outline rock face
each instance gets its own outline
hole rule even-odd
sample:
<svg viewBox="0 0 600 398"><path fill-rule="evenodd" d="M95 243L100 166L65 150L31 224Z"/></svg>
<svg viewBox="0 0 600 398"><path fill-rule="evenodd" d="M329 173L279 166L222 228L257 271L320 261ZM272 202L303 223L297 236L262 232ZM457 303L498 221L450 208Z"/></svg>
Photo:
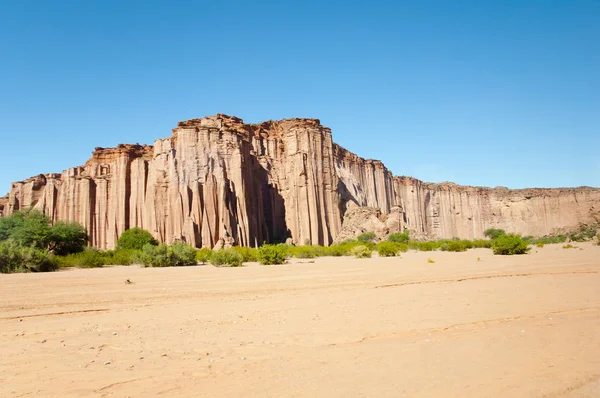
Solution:
<svg viewBox="0 0 600 398"><path fill-rule="evenodd" d="M0 197L0 217L2 217L4 213L5 210L4 210L8 203L8 195L4 195L6 196Z"/></svg>
<svg viewBox="0 0 600 398"><path fill-rule="evenodd" d="M296 243L330 244L340 234L344 215L349 207L370 207L385 215L385 228L402 230L407 228L419 236L479 238L485 229L493 227L530 235L543 235L584 222L597 215L600 208L600 190L591 188L510 190L499 188L464 187L453 184L431 184L407 177L395 177L380 161L363 159L332 142L331 131L315 119L287 119L250 125L235 117L217 115L180 122L169 138L156 140L154 146L120 145L116 148L96 148L87 164L55 174L40 175L13 184L8 197L0 199L0 211L7 215L17 210L32 206L43 211L54 220L78 221L88 229L92 245L101 248L113 248L119 235L127 229L136 226L149 230L158 240L169 243L183 241L198 247L211 247L224 242L252 246L291 238Z"/></svg>

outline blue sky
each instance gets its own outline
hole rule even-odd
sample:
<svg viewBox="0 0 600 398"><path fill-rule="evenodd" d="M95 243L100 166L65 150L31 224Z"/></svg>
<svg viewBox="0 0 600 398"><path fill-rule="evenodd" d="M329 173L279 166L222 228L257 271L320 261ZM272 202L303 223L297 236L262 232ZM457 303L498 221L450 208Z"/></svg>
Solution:
<svg viewBox="0 0 600 398"><path fill-rule="evenodd" d="M600 0L534 1L525 0L352 2L344 1L261 2L193 1L22 1L0 2L0 195L10 190L10 182L83 164L96 146L110 147L122 143L150 143L169 134L179 120L221 113L238 116L249 122L295 117L315 117L332 129L335 142L362 156L381 160L397 175L410 175L429 182L452 181L467 185L523 187L600 186Z"/></svg>

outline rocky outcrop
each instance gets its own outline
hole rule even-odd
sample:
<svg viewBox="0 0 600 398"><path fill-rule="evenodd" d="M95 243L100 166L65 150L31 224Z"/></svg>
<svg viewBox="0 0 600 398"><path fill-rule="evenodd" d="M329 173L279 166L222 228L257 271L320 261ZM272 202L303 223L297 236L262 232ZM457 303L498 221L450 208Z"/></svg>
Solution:
<svg viewBox="0 0 600 398"><path fill-rule="evenodd" d="M168 138L156 140L154 146L120 145L115 148L97 148L85 165L66 170L59 174L40 175L13 184L8 197L0 200L0 209L5 215L27 207L39 208L55 220L77 221L88 229L92 245L101 248L113 248L119 235L127 229L135 226L148 229L158 240L169 243L181 240L197 247L213 247L224 242L252 246L289 239L296 243L330 244L341 232L343 218L349 207L372 207L386 217L383 228L391 231L409 229L419 236L480 238L485 229L493 227L534 235L542 235L583 222L600 209L600 190L591 188L532 190L516 190L464 187L453 184L431 184L407 177L395 177L380 161L363 159L332 142L331 131L315 119L289 119L246 125L241 119L224 115L181 121Z"/></svg>
<svg viewBox="0 0 600 398"><path fill-rule="evenodd" d="M375 235L375 243L386 239L390 233L403 232L406 226L403 221L403 215L401 207L393 206L390 213L383 213L380 208L366 207L360 207L352 202L350 202L344 216L341 230L334 240L334 243L338 244L349 239L355 239L361 234L367 232L373 232ZM422 238L414 235L410 238L417 239Z"/></svg>
<svg viewBox="0 0 600 398"><path fill-rule="evenodd" d="M4 195L6 196L0 197L0 216L1 218L4 214L4 210L8 203L8 195Z"/></svg>

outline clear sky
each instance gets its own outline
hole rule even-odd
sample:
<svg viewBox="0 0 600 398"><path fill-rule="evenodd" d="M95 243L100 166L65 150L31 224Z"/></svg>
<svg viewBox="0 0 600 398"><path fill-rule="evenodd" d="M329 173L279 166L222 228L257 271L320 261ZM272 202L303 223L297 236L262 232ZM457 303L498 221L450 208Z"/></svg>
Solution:
<svg viewBox="0 0 600 398"><path fill-rule="evenodd" d="M600 0L365 1L238 1L33 1L0 1L0 196L9 190L10 182L83 164L96 146L110 147L122 143L152 143L155 139L169 136L177 121L219 113L234 115L250 122L293 117L315 117L332 129L334 141L361 156L380 159L397 175L409 175L431 182L451 181L468 185L524 187L600 186Z"/></svg>

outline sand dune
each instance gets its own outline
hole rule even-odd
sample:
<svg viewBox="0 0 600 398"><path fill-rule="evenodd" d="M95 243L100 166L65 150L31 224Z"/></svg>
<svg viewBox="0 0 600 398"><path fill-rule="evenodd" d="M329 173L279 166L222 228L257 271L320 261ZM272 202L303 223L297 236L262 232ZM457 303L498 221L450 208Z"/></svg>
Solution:
<svg viewBox="0 0 600 398"><path fill-rule="evenodd" d="M561 245L549 245L524 256L493 256L490 250L478 249L462 253L406 253L400 258L294 260L284 266L249 265L238 270L208 266L148 269L135 266L85 270L67 270L55 273L0 275L0 397L38 396L51 397L109 396L122 397L176 396L273 397L600 397L600 247L577 243L578 249L563 249Z"/></svg>

